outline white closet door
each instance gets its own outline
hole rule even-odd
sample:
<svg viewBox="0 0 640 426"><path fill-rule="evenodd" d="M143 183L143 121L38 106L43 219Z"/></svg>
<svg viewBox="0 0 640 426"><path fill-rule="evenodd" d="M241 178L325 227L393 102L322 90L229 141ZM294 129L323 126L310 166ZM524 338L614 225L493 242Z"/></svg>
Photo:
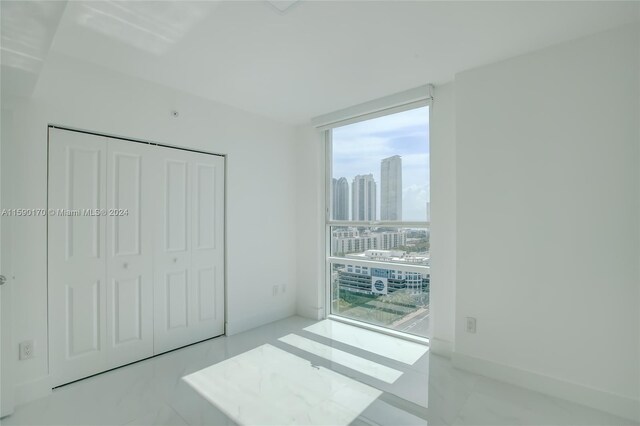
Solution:
<svg viewBox="0 0 640 426"><path fill-rule="evenodd" d="M224 192L224 158L167 148L157 147L156 152L158 169L157 174L157 199L154 267L155 271L154 296L155 311L154 322L155 333L154 352L159 353L224 333L224 266L223 262Z"/></svg>
<svg viewBox="0 0 640 426"><path fill-rule="evenodd" d="M153 274L152 269L153 251L152 238L154 229L153 218L152 180L153 180L151 149L148 145L114 139L109 139L107 145L107 204L109 209L107 218L107 243L106 247L107 267L107 347L108 369L153 355Z"/></svg>
<svg viewBox="0 0 640 426"><path fill-rule="evenodd" d="M53 385L57 386L159 353L219 335L224 334L224 158L174 149L157 147L66 130L51 129L49 160L49 208L56 212L49 216L48 228L50 356Z"/></svg>
<svg viewBox="0 0 640 426"><path fill-rule="evenodd" d="M104 369L106 362L106 276L105 245L106 217L90 213L106 208L106 139L102 137L50 128L49 197L49 208L57 210L56 214L48 216L49 307L50 353L54 387L95 373Z"/></svg>
<svg viewBox="0 0 640 426"><path fill-rule="evenodd" d="M194 303L191 310L191 334L196 341L223 334L224 330L224 175L224 157L195 153L191 155L192 195L191 205L192 209L191 270L191 278Z"/></svg>
<svg viewBox="0 0 640 426"><path fill-rule="evenodd" d="M189 307L192 302L189 290L191 256L190 177L189 152L158 147L155 151L157 157L156 218L154 269L155 273L154 290L154 304L155 308L154 323L154 353L159 353L185 345L192 342L188 332L189 324Z"/></svg>

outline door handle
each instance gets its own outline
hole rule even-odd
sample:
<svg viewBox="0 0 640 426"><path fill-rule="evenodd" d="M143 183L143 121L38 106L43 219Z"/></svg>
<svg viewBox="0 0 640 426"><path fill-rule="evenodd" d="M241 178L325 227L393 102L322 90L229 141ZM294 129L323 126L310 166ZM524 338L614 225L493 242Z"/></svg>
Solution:
<svg viewBox="0 0 640 426"><path fill-rule="evenodd" d="M0 275L0 286L5 284L7 281L6 277L4 275Z"/></svg>

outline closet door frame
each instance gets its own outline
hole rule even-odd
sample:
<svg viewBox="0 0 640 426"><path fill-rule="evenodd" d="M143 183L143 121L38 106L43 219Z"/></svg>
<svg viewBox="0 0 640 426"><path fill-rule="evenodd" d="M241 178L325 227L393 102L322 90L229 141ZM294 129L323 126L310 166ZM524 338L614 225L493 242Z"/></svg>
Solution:
<svg viewBox="0 0 640 426"><path fill-rule="evenodd" d="M120 136L112 134L95 132L68 126L50 123L47 127L47 163L48 167L47 176L47 212L51 207L50 202L51 180L51 144L50 131L59 130L84 134L99 137L118 140L131 143L146 145L150 147L163 147L192 153L209 155L222 158L223 195L222 199L223 205L222 227L223 269L223 293L222 297L223 317L222 333L216 336L208 337L202 340L221 336L227 334L228 310L227 267L228 263L227 258L227 171L228 154L219 153L189 148ZM108 371L117 365L108 366L105 359L105 369L98 373L89 374L74 380L63 383L57 383L55 378L59 375L59 371L55 371L55 363L50 362L55 355L53 349L58 342L54 342L55 337L52 332L53 319L51 305L52 301L50 259L50 218L47 218L47 262L48 316L48 349L49 365L52 387L60 386L96 374ZM104 167L105 173L107 155L105 147L105 162ZM155 351L151 357L163 352ZM106 340L107 334L105 329L103 336ZM104 233L104 238L107 238L106 227ZM106 305L101 312L106 312ZM144 358L130 362L136 362ZM152 307L155 302L151 301ZM128 365L125 363L118 366Z"/></svg>

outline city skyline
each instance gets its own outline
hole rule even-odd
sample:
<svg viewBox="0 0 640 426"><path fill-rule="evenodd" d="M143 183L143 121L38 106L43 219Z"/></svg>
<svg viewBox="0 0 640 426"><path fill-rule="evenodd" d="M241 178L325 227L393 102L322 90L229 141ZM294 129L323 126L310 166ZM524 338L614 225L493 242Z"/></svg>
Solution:
<svg viewBox="0 0 640 426"><path fill-rule="evenodd" d="M375 220L378 216L376 211L379 204L380 208L379 216L381 220L402 221L402 161L400 156L395 155L381 160L380 203L376 203L377 193L377 184L372 173L356 176L353 180L350 191L346 177L332 178L332 220ZM352 196L351 200L353 216L349 216L349 191ZM367 212L365 213L361 207L366 205ZM429 210L427 201L427 221Z"/></svg>
<svg viewBox="0 0 640 426"><path fill-rule="evenodd" d="M429 165L429 120L428 107L422 107L333 129L332 140L333 151L332 172L334 178L345 177L350 183L356 175L372 174L374 181L381 182L381 160L397 155L402 158L402 196L401 219L407 221L424 221L427 217L426 205L430 200ZM376 211L381 213L381 195L376 199Z"/></svg>

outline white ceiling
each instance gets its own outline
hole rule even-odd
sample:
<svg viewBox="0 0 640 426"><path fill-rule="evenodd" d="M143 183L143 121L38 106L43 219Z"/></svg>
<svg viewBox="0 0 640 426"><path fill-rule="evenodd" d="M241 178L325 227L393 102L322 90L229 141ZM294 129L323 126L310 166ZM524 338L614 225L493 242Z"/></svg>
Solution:
<svg viewBox="0 0 640 426"><path fill-rule="evenodd" d="M30 94L37 81L48 53L59 22L65 9L65 2L52 2L2 1L0 5L0 35L2 90L2 95L21 96Z"/></svg>
<svg viewBox="0 0 640 426"><path fill-rule="evenodd" d="M458 72L553 44L640 20L640 2L505 2L301 1L281 11L266 1L194 2L154 2L74 1L68 3L54 33L52 50L95 63L122 73L145 79L290 123L306 122L312 117L427 83L446 83Z"/></svg>

